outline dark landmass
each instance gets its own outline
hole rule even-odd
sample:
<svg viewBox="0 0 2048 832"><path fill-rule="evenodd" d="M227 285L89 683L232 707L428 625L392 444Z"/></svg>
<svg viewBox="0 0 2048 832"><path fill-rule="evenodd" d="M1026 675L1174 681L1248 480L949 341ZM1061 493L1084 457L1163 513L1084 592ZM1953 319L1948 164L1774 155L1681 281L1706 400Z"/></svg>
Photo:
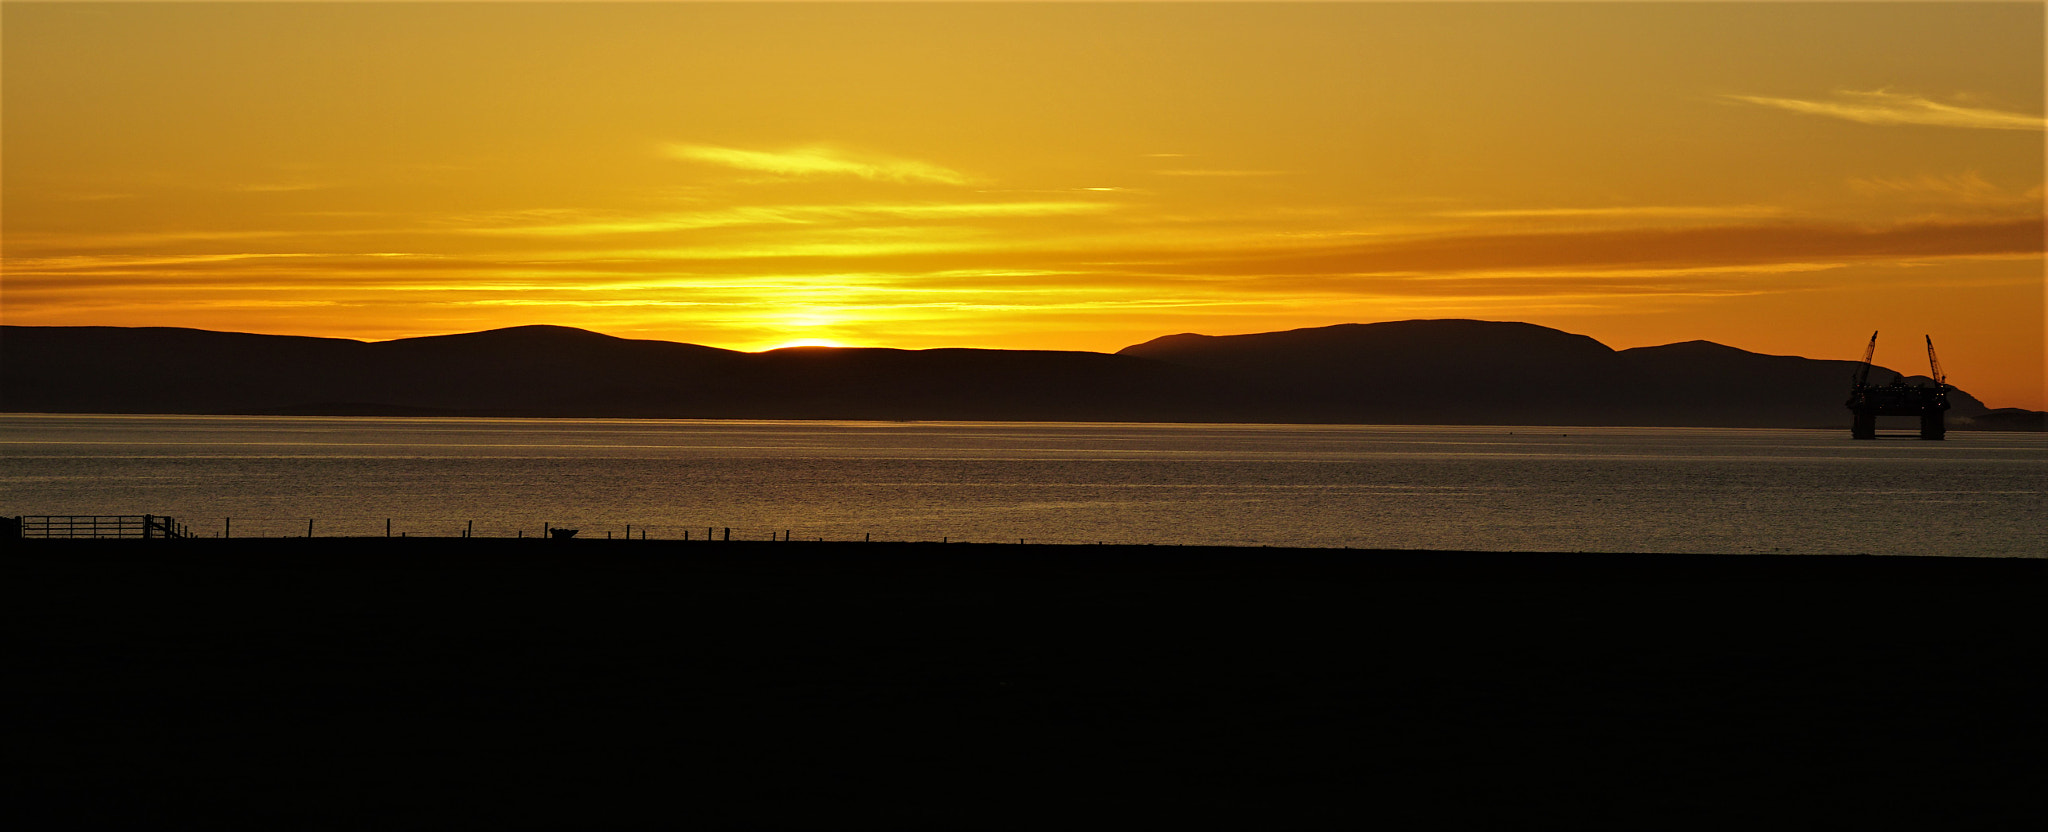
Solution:
<svg viewBox="0 0 2048 832"><path fill-rule="evenodd" d="M798 348L751 354L678 343L615 338L572 328L532 326L469 334L375 342L140 328L5 328L0 386L11 410L57 412L839 419L1047 420L1051 419L1158 420L1207 411L1189 397L1206 398L1200 370L1094 353L951 349L925 350Z"/></svg>
<svg viewBox="0 0 2048 832"><path fill-rule="evenodd" d="M383 342L224 333L172 328L0 327L0 395L10 411L35 412L933 420L1027 420L1418 424L1519 424L1762 427L1838 427L1848 424L1843 402L1856 363L1763 355L1702 341L1617 351L1586 337L1527 324L1446 320L1346 325L1242 336L1170 336L1109 353L957 349L796 348L751 354L669 342L622 339L570 328L538 326ZM2040 429L2041 413L1996 413L1958 389L1948 418L1953 428Z"/></svg>
<svg viewBox="0 0 2048 832"><path fill-rule="evenodd" d="M1424 424L1533 424L1731 427L1837 427L1844 421L1846 390L1858 362L1764 355L1704 341L1615 351L1593 339L1530 324L1452 320L1431 320L1347 325L1238 336L1174 335L1126 348L1118 353L1210 369L1269 398L1287 398L1331 421ZM1950 426L1965 429L1986 407L1960 389L1951 395ZM1898 373L1879 367L1870 376L1882 383ZM1932 383L1924 376L1906 376L1907 383Z"/></svg>
<svg viewBox="0 0 2048 832"><path fill-rule="evenodd" d="M2039 432L2048 430L2048 412L2027 410L2018 408L1996 408L1970 418L1969 427L1982 430L2027 431Z"/></svg>
<svg viewBox="0 0 2048 832"><path fill-rule="evenodd" d="M2037 606L2048 560L1544 554L984 545L305 539L186 541L18 541L0 553L11 779L8 818L21 828L541 828L896 829L1485 827L1600 828L2039 828L2038 779L2048 729Z"/></svg>

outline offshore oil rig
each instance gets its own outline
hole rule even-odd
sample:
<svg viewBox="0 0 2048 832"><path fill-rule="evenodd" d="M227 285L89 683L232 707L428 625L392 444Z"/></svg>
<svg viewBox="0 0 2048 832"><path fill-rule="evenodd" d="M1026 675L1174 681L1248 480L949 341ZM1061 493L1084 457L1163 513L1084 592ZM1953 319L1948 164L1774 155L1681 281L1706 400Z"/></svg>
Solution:
<svg viewBox="0 0 2048 832"><path fill-rule="evenodd" d="M1919 438L1926 440L1941 440L1945 438L1944 412L1950 408L1948 394L1951 388L1946 383L1930 336L1925 336L1932 386L1906 383L1902 377L1896 377L1886 386L1870 386L1869 379L1878 334L1874 332L1852 380L1852 388L1846 406L1853 412L1852 435L1853 439L1877 439L1877 416L1918 416L1920 423Z"/></svg>

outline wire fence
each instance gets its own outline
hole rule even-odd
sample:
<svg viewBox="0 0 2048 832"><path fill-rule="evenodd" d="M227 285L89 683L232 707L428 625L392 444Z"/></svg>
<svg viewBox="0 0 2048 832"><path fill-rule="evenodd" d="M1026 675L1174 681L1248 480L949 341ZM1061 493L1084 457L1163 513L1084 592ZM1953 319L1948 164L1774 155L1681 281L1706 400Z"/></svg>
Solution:
<svg viewBox="0 0 2048 832"><path fill-rule="evenodd" d="M182 539L194 536L189 528L171 516L146 515L25 515L7 519L16 537L33 539Z"/></svg>
<svg viewBox="0 0 2048 832"><path fill-rule="evenodd" d="M376 516L329 514L293 516L279 512L233 516L99 515L0 515L0 539L340 539L363 540L376 538L578 540L705 542L934 543L1066 545L1160 545L1171 537L1158 535L1150 529L1090 529L1080 524L1055 528L1027 523L1010 530L996 524L974 522L975 518L894 516L868 519L840 516L785 523L756 516L737 518L743 522L716 522L718 518L650 522L569 512L555 517L492 515L471 518L453 514ZM1251 540L1233 545L1260 545L1268 541Z"/></svg>
<svg viewBox="0 0 2048 832"><path fill-rule="evenodd" d="M221 517L216 520L180 519L155 515L28 515L0 520L13 528L0 527L0 537L55 539L66 538L205 539L363 538L645 540L707 542L773 541L788 542L1103 543L1099 540L1054 540L982 535L964 536L918 530L869 531L852 529L706 525L667 523L564 523L503 519L415 518L320 518L262 516Z"/></svg>

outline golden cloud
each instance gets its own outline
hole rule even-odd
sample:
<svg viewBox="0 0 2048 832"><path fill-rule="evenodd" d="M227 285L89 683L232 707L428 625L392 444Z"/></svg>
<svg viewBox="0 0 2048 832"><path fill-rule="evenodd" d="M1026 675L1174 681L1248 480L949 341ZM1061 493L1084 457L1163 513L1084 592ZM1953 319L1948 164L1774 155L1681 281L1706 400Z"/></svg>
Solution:
<svg viewBox="0 0 2048 832"><path fill-rule="evenodd" d="M1724 95L1727 99L1796 112L1838 118L1868 124L1893 125L1921 125L1966 128L2040 131L2048 129L2048 117L1947 104L1918 96L1881 90L1868 91L1838 91L1834 100L1816 100L1740 95Z"/></svg>
<svg viewBox="0 0 2048 832"><path fill-rule="evenodd" d="M1437 216L1464 218L1491 218L1564 219L1587 218L1696 219L1762 218L1786 214L1785 208L1766 205L1706 205L1702 206L1631 206L1466 210L1439 212Z"/></svg>
<svg viewBox="0 0 2048 832"><path fill-rule="evenodd" d="M760 151L701 144L671 143L663 146L663 152L673 158L769 174L786 178L809 178L823 176L849 176L867 180L903 183L919 182L958 185L969 185L973 180L964 174L938 165L877 155L858 155L830 147L816 146L783 151Z"/></svg>
<svg viewBox="0 0 2048 832"><path fill-rule="evenodd" d="M2035 217L1974 222L1921 222L1869 227L1834 224L1794 223L1673 228L1622 229L1590 232L1448 235L1328 248L1275 255L1213 260L1205 264L1183 263L1175 266L1215 274L1363 274L1393 272L1448 273L1508 269L1587 269L1657 267L1692 268L1729 265L1923 259L1950 257L2040 255L2044 246L2043 219Z"/></svg>
<svg viewBox="0 0 2048 832"><path fill-rule="evenodd" d="M988 201L970 202L890 203L835 205L742 206L707 211L634 214L595 212L579 216L574 212L546 211L466 219L475 226L464 230L475 234L557 237L665 232L746 226L819 225L839 221L868 221L876 219L947 220L1088 215L1111 211L1117 206L1105 201L1057 200L1012 202ZM880 232L868 227L862 233L872 236Z"/></svg>
<svg viewBox="0 0 2048 832"><path fill-rule="evenodd" d="M1286 175L1288 171L1272 170L1212 169L1166 169L1151 171L1154 175L1174 177L1200 177L1223 178L1259 177Z"/></svg>

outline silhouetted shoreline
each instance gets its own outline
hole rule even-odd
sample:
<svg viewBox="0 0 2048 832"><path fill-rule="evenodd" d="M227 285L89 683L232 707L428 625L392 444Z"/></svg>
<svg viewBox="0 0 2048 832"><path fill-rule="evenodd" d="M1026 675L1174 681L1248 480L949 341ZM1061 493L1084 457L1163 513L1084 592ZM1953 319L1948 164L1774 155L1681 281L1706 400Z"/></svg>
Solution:
<svg viewBox="0 0 2048 832"><path fill-rule="evenodd" d="M792 348L749 354L684 343L625 339L565 327L535 326L380 342L159 328L5 326L8 351L0 359L0 397L23 412L315 416L641 418L824 420L1038 421L1282 424L1659 426L1847 429L1851 418L1842 405L1859 362L1765 355L1700 340L1616 351L1590 338L1525 323L1459 320L1423 320L1341 325L1238 336L1171 335L1110 353L985 349ZM1950 391L1949 428L2042 431L2044 413L2008 408L1996 411L1958 388ZM107 384L105 378L151 378L151 385ZM1882 383L1897 374L1880 367L1872 378Z"/></svg>
<svg viewBox="0 0 2048 832"><path fill-rule="evenodd" d="M358 538L170 541L14 541L1 553L15 694L10 734L33 765L14 813L35 827L377 827L1032 828L1159 823L1210 828L1351 824L1642 827L1684 817L1689 824L2027 826L2040 817L2026 768L1985 769L1984 760L2040 760L2038 600L2048 559L1532 554L1151 546Z"/></svg>

